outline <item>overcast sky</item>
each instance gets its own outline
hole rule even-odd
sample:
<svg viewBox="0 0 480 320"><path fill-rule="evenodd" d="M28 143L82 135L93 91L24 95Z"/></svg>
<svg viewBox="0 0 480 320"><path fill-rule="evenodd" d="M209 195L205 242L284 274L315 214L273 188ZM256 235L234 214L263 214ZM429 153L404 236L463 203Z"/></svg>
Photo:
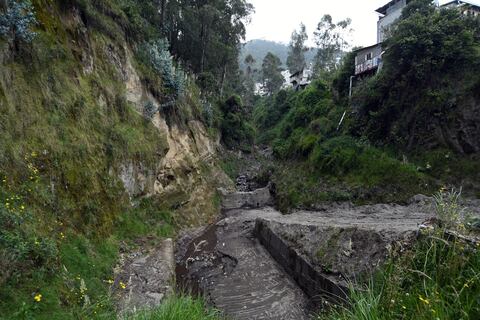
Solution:
<svg viewBox="0 0 480 320"><path fill-rule="evenodd" d="M252 15L250 24L247 27L247 40L258 39L263 39L281 42L288 43L292 32L302 22L306 25L308 34L311 40L314 31L319 21L324 14L331 14L335 22L348 18L352 18L352 28L354 29L352 43L356 46L368 46L376 43L376 23L378 19L378 14L374 13L376 9L386 4L390 0L272 0L248 0L255 6L255 13ZM444 0L439 3L449 2Z"/></svg>

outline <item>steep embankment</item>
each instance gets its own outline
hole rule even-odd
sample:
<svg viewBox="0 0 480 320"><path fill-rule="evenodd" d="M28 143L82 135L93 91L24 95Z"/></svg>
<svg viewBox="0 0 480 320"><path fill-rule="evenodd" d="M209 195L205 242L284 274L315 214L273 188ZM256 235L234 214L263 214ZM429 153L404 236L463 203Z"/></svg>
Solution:
<svg viewBox="0 0 480 320"><path fill-rule="evenodd" d="M14 40L0 39L0 283L0 317L69 318L91 318L112 313L113 307L107 291L120 247L125 249L127 244L120 241L142 236L164 236L172 233L172 224L194 224L209 220L218 210L214 185L230 183L216 164L216 144L207 133L200 116L198 90L186 79L185 95L176 97L163 86L161 75L138 58L139 44L129 37L132 27L127 17L114 4L104 5L84 1L58 2L34 0L35 15L38 21L35 39L30 43Z"/></svg>

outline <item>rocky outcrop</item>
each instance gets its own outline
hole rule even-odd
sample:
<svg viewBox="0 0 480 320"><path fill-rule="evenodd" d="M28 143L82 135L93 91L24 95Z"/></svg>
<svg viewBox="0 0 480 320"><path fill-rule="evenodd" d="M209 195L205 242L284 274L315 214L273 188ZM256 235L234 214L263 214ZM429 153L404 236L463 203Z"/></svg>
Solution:
<svg viewBox="0 0 480 320"><path fill-rule="evenodd" d="M116 171L130 197L147 196L156 196L172 200L171 206L180 210L187 222L193 224L199 221L206 221L215 211L213 199L218 185L231 190L233 184L217 164L217 150L220 146L209 135L204 125L200 121L192 119L187 122L186 126L178 123L167 123L166 116L158 110L152 117L151 121L158 131L159 138L165 141L165 154L158 154L158 161L153 169L138 160L128 160ZM139 74L134 66L132 55L128 47L117 49L108 48L108 54L125 84L127 101L133 105L138 113L144 114L145 105L150 104L159 109L161 103L148 89L142 82Z"/></svg>
<svg viewBox="0 0 480 320"><path fill-rule="evenodd" d="M429 149L441 147L446 147L458 153L465 154L476 154L480 153L480 98L476 98L472 96L468 96L458 100L452 101L449 109L451 109L448 117L443 116L434 116L425 126L425 131L420 128L412 128L413 135L411 137L409 143L410 149L416 143L424 146Z"/></svg>

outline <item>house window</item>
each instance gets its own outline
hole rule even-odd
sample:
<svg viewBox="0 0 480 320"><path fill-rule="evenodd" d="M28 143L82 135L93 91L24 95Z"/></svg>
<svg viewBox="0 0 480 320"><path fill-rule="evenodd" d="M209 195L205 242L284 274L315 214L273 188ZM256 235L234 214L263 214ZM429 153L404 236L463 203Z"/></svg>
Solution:
<svg viewBox="0 0 480 320"><path fill-rule="evenodd" d="M372 59L372 53L367 53L365 60L367 61Z"/></svg>

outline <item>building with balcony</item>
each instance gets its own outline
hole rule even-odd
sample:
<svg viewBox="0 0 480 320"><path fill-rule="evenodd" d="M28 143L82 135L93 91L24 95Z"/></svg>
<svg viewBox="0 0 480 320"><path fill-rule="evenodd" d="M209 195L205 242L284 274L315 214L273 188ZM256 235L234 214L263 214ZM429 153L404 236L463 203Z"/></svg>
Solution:
<svg viewBox="0 0 480 320"><path fill-rule="evenodd" d="M391 27L401 16L403 10L411 0L393 0L376 10L379 15L379 19L377 23L377 44L356 50L355 67L355 76L358 77L368 76L380 70L382 66L382 57L384 50L382 43L388 38ZM449 9L458 9L465 15L471 15L476 16L480 15L480 0L454 0L443 4L440 6L436 0L437 7Z"/></svg>

